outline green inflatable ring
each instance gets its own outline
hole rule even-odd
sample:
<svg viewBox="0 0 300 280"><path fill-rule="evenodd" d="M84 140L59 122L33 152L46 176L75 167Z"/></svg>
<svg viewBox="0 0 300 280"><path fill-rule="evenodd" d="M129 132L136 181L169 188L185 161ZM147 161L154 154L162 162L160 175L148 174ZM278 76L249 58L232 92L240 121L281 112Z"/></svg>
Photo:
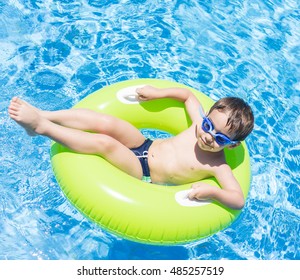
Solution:
<svg viewBox="0 0 300 280"><path fill-rule="evenodd" d="M177 195L190 189L191 184L175 186L164 186L147 183L134 178L119 170L99 156L79 154L72 151L57 143L53 142L51 148L51 161L55 176L62 190L66 196L83 214L103 228L124 238L140 242L163 245L182 244L197 240L211 235L229 226L238 216L240 211L227 208L216 202L201 204L185 205L180 202ZM177 87L188 88L181 84L169 81L153 79L138 79L117 83L103 88L86 97L74 107L87 108L113 115L128 121L138 128L150 128L164 130L175 135L190 126L190 121L182 103L169 99L161 99L140 103L136 102L133 96L126 94L130 89L134 92L133 87L147 84L162 88L171 87ZM225 149L226 159L242 188L245 198L248 194L250 183L250 163L248 151L244 142L238 147L231 150ZM198 97L206 111L213 103L212 99L193 89L189 88ZM218 186L214 177L202 181Z"/></svg>

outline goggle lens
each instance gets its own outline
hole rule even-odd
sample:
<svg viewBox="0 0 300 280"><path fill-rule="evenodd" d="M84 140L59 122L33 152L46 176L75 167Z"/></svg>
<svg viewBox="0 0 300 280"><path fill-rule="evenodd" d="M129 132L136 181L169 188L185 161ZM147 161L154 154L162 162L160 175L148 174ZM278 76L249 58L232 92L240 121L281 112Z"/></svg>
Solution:
<svg viewBox="0 0 300 280"><path fill-rule="evenodd" d="M202 127L203 131L208 132L212 131L213 130L213 126L211 122L210 122L208 118L203 118Z"/></svg>
<svg viewBox="0 0 300 280"><path fill-rule="evenodd" d="M215 138L216 142L221 146L226 145L231 143L232 142L228 139L227 139L222 135L216 135Z"/></svg>

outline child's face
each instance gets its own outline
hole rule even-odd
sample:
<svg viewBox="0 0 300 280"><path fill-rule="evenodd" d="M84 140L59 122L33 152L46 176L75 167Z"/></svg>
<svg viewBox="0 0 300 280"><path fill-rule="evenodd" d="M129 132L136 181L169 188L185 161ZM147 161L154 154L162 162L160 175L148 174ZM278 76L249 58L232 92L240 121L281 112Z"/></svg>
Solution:
<svg viewBox="0 0 300 280"><path fill-rule="evenodd" d="M218 152L224 149L225 146L222 146L218 144L212 135L208 132L203 131L201 123L199 123L197 127L197 131L198 145L202 150L212 152ZM232 139L233 135L229 133L228 129L230 127L226 126L228 118L227 114L225 112L221 112L217 110L213 110L209 115L209 119L210 119L214 127L214 129L213 133L221 133L227 136L231 139Z"/></svg>

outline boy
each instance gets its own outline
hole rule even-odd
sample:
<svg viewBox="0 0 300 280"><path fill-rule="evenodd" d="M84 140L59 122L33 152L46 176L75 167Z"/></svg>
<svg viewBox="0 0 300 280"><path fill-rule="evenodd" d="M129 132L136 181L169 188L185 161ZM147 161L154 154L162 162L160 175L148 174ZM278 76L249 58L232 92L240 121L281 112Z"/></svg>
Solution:
<svg viewBox="0 0 300 280"><path fill-rule="evenodd" d="M230 168L226 163L223 151L224 147L233 148L246 138L253 129L254 119L251 108L241 99L232 97L222 99L215 103L206 117L203 112L201 104L189 89L175 88L160 89L150 86L146 86L136 90L140 101L162 98L172 98L183 102L192 121L191 125L188 129L169 139L146 140L139 130L129 123L112 116L85 109L73 109L57 111L43 111L36 108L24 101L16 97L13 98L8 109L10 117L25 129L29 135L44 135L58 142L79 153L96 154L104 158L112 164L130 175L140 179L144 176L150 176L153 183L176 184L192 183L192 189L189 194L189 198L203 200L209 199L217 201L233 209L241 209L244 205L244 198L241 189ZM199 181L212 175L217 179L222 188L214 187Z"/></svg>

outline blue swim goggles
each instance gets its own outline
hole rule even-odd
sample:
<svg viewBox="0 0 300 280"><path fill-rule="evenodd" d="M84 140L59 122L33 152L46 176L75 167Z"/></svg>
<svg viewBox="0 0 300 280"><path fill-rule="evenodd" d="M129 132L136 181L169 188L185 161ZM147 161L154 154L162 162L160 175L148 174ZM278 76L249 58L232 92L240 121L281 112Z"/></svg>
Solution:
<svg viewBox="0 0 300 280"><path fill-rule="evenodd" d="M202 125L202 129L203 131L212 135L216 142L219 146L232 145L238 143L238 141L231 140L229 137L223 134L218 132L216 133L213 132L214 128L213 124L209 118L205 115L201 106L200 106L199 110L200 114L203 119Z"/></svg>

